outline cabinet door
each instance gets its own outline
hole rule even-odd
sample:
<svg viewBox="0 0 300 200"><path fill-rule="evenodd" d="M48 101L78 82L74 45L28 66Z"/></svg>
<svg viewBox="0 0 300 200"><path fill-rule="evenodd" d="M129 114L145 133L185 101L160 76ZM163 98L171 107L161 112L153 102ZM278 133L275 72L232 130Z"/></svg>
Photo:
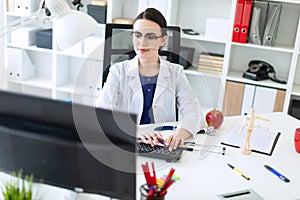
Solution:
<svg viewBox="0 0 300 200"><path fill-rule="evenodd" d="M244 89L245 85L241 83L227 81L226 84L223 110L223 114L226 116L240 115L241 111L241 106L242 108Z"/></svg>
<svg viewBox="0 0 300 200"><path fill-rule="evenodd" d="M273 112L282 112L283 110L284 103L285 99L286 92L283 90L277 90L276 97L273 109Z"/></svg>
<svg viewBox="0 0 300 200"><path fill-rule="evenodd" d="M279 112L283 111L283 108L285 96L285 90L279 90L277 89L252 85L235 82L227 81L226 85L224 103L223 112L225 116L240 115L247 115L250 109L250 108L254 108L256 113L262 113Z"/></svg>
<svg viewBox="0 0 300 200"><path fill-rule="evenodd" d="M285 96L285 91L283 90L273 89L275 88L260 87L256 86L255 91L255 95L253 99L253 106L252 106L255 110L256 113L268 113L278 111L282 111L283 109L283 104Z"/></svg>

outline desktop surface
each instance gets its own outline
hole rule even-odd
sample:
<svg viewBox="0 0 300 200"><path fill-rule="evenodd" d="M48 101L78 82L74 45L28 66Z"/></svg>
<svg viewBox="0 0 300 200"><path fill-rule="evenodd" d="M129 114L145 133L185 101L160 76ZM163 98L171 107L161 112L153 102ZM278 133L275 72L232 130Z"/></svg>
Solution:
<svg viewBox="0 0 300 200"><path fill-rule="evenodd" d="M288 115L281 113L272 113L259 115L272 121L271 129L282 133L275 148L272 156L265 155L251 152L251 155L243 155L240 148L230 147L226 146L226 155L201 152L184 152L179 160L174 163L168 163L162 160L145 158L146 157L138 157L137 164L137 194L139 200L139 192L138 187L146 182L142 171L141 164L148 162L154 162L156 170L156 176L160 177L165 174L167 174L172 166L175 170L175 174L180 177L180 180L174 183L168 191L165 199L177 200L186 199L192 200L203 199L216 200L221 199L216 195L251 189L262 197L267 200L300 199L300 174L299 170L300 162L300 155L294 150L294 133L296 128L300 126L300 121ZM220 127L216 136L196 135L195 142L202 144L219 144L221 138L229 132L234 125L244 119L246 116L236 116L232 117L225 117L222 127ZM291 180L290 183L286 183L267 170L264 165L271 166ZM230 168L227 164L231 164L250 177L248 181ZM263 122L255 122L263 126L268 126Z"/></svg>

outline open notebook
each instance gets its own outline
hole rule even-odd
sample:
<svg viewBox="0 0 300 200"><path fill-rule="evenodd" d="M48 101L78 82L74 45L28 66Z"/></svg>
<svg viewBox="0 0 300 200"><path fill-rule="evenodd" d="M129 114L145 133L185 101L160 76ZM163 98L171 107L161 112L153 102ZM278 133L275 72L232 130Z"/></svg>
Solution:
<svg viewBox="0 0 300 200"><path fill-rule="evenodd" d="M271 156L275 147L277 142L280 135L280 132L274 132L274 131L259 127L255 127L250 137L250 147L252 152L262 153L263 154L269 155ZM246 129L242 130L244 131L239 132L241 125L242 124L236 124L221 140L221 144L235 147L239 148L244 146L244 144L246 136Z"/></svg>

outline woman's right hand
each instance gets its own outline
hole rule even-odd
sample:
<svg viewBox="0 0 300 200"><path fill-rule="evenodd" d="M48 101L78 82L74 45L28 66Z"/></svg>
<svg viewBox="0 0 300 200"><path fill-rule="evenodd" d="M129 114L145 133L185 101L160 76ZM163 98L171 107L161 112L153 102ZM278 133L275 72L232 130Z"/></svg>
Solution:
<svg viewBox="0 0 300 200"><path fill-rule="evenodd" d="M138 132L137 135L138 139L142 140L143 142L151 145L152 147L159 144L164 141L164 140L160 132L161 131L144 131L142 132Z"/></svg>

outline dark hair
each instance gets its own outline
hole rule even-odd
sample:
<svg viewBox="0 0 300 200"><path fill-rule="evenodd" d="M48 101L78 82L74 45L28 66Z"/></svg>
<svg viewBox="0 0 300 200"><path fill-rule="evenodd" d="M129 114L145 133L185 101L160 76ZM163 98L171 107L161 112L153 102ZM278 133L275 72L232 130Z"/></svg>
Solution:
<svg viewBox="0 0 300 200"><path fill-rule="evenodd" d="M162 36L166 36L167 34L166 27L167 29L167 23L165 18L162 14L161 12L154 8L147 8L146 10L142 12L134 19L133 24L139 19L145 19L150 20L156 23L160 26L162 32Z"/></svg>

